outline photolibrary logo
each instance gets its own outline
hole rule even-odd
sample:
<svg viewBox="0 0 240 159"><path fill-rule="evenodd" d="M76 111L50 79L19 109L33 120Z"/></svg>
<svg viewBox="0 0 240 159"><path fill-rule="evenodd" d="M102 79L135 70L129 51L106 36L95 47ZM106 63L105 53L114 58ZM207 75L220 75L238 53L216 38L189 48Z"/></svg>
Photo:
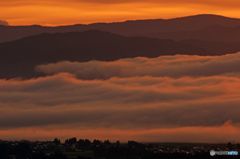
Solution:
<svg viewBox="0 0 240 159"><path fill-rule="evenodd" d="M210 153L211 156L215 156L216 154L217 153L213 150L211 150Z"/></svg>
<svg viewBox="0 0 240 159"><path fill-rule="evenodd" d="M217 156L215 155L224 156L222 155L229 156L235 156L239 155L239 152L237 151L217 151L211 150L210 152L210 156Z"/></svg>

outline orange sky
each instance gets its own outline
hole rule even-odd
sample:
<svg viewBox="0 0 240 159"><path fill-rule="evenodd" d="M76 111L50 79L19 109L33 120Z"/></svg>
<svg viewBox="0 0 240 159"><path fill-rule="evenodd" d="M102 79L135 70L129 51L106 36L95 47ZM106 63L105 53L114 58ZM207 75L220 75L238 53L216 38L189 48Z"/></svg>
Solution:
<svg viewBox="0 0 240 159"><path fill-rule="evenodd" d="M27 25L31 24L52 25L62 25L80 23L120 21L130 19L164 18L168 18L188 15L205 13L212 14L218 14L233 17L240 17L240 0L167 0L112 0L114 1L106 0L33 0L14 0L8 1L4 0L0 0L0 19L8 21L12 25Z"/></svg>

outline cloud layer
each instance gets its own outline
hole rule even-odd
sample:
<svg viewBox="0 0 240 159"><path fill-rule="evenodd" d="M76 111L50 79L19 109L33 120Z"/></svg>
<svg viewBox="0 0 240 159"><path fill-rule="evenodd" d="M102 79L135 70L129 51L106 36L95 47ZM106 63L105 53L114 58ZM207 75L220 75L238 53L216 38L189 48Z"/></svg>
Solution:
<svg viewBox="0 0 240 159"><path fill-rule="evenodd" d="M240 53L239 53L222 56L190 56L184 55L170 56L166 56L155 58L148 58L142 57L127 59L121 59L117 61L108 62L98 61L92 61L83 63L73 62L68 62L68 61L45 65L38 66L35 70L48 74L54 74L64 72L75 74L78 78L85 79L108 79L114 77L132 77L141 76L164 77L180 77L184 76L199 77L218 75L229 75L233 74L235 75L240 73Z"/></svg>
<svg viewBox="0 0 240 159"><path fill-rule="evenodd" d="M79 137L104 138L117 139L118 137L123 140L132 139L136 139L142 141L190 141L219 142L233 140L240 141L238 135L240 132L240 106L240 91L239 60L240 53L230 55L210 57L190 56L165 56L151 59L147 58L136 58L107 62L94 61L81 63L75 62L62 62L39 66L36 68L50 75L34 79L12 79L10 80L0 79L0 137L5 138L10 138L7 134L11 134L17 138L26 137L26 134L34 134L31 138L47 138L56 136L63 137L68 137L69 134ZM25 131L25 135L21 132Z"/></svg>

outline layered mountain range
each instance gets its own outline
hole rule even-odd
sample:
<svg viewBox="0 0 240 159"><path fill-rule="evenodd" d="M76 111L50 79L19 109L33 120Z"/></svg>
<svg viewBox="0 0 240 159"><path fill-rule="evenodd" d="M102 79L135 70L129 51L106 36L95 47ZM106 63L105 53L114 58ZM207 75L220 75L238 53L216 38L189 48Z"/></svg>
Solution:
<svg viewBox="0 0 240 159"><path fill-rule="evenodd" d="M0 78L25 77L31 77L40 75L34 70L37 65L62 61L78 61L101 60L111 60L141 56L146 57L156 57L164 55L186 54L193 55L221 55L236 52L240 50L240 19L229 18L215 15L198 15L172 19L142 20L113 23L98 23L86 25L78 25L51 27L37 26L10 26L4 25L0 26Z"/></svg>

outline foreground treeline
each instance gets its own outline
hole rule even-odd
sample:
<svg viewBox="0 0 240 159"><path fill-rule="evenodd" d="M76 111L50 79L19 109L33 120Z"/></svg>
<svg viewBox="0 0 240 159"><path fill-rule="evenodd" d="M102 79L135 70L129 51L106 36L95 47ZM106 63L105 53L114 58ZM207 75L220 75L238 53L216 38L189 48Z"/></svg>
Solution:
<svg viewBox="0 0 240 159"><path fill-rule="evenodd" d="M54 139L53 141L40 142L20 141L0 141L0 159L162 159L186 159L197 158L201 159L208 158L238 158L239 156L235 156L230 157L224 156L219 156L211 157L208 152L213 149L218 150L239 150L240 145L226 144L213 145L209 144L171 144L167 143L163 144L158 143L146 144L138 143L134 141L130 141L126 143L115 142L95 140L91 141L87 139L81 139L71 138L62 142L58 139Z"/></svg>

